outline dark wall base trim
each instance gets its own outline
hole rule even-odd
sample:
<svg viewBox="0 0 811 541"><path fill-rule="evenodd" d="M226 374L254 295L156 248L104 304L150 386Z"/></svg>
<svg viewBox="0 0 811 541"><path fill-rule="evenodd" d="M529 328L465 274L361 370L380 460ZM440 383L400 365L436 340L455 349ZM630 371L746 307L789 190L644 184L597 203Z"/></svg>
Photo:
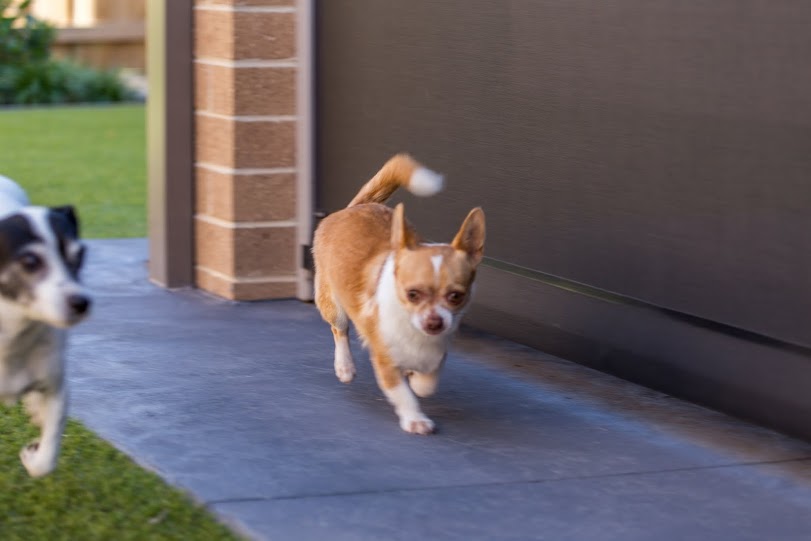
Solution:
<svg viewBox="0 0 811 541"><path fill-rule="evenodd" d="M811 366L806 352L790 347L775 347L772 342L753 340L734 332L719 332L714 325L697 325L689 318L673 317L669 312L641 303L607 302L600 297L565 288L494 267L491 262L480 269L477 298L466 319L467 323L547 352L670 394L810 440L811 426L807 421L811 416Z"/></svg>
<svg viewBox="0 0 811 541"><path fill-rule="evenodd" d="M485 257L482 263L486 266L580 295L615 304L620 304L653 311L670 318L698 327L729 335L750 342L806 356L811 360L811 346L796 343L709 319L653 304L642 300L601 289L554 275L530 269L489 257Z"/></svg>

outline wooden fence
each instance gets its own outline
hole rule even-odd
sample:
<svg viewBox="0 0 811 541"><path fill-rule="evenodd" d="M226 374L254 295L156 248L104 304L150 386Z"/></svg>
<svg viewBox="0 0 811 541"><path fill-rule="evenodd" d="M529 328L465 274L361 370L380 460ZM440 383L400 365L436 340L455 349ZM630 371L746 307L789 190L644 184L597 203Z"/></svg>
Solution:
<svg viewBox="0 0 811 541"><path fill-rule="evenodd" d="M55 50L56 55L62 57L70 57L88 65L107 68L129 68L141 71L145 70L145 0L34 0L32 8L33 14L54 24L58 28Z"/></svg>

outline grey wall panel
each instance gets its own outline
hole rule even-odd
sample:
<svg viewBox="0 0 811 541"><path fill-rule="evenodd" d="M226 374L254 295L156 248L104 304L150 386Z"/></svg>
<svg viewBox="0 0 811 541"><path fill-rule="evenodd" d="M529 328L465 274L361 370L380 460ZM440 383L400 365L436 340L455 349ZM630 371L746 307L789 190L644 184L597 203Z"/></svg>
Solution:
<svg viewBox="0 0 811 541"><path fill-rule="evenodd" d="M426 1L347 0L318 2L318 205L328 211L342 207L391 153L405 149L449 176L447 192L426 201L406 196L407 214L431 239L448 240L470 207L482 204L488 215L487 256L798 345L811 347L811 72L807 67L811 42L811 4L800 0L641 1L596 2L583 0L460 0ZM543 298L515 310L526 321L543 320ZM505 281L491 293L509 295ZM596 326L589 331L598 342L602 331ZM773 361L757 352L762 363Z"/></svg>

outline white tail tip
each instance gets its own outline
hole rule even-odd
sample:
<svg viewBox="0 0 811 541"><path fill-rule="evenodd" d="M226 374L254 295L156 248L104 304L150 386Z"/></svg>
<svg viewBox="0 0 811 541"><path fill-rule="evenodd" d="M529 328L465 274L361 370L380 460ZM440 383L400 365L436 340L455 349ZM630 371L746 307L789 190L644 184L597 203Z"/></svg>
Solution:
<svg viewBox="0 0 811 541"><path fill-rule="evenodd" d="M425 197L433 195L441 191L444 184L444 177L441 175L429 169L422 167L418 167L412 174L409 180L408 190L415 195Z"/></svg>

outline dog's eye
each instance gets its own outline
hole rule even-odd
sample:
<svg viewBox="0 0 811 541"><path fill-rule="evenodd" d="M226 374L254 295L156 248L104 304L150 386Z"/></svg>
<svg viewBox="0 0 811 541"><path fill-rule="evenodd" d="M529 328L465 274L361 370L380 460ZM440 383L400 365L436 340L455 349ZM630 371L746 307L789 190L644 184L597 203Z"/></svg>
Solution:
<svg viewBox="0 0 811 541"><path fill-rule="evenodd" d="M413 303L418 303L422 296L420 292L421 291L419 291L415 289L410 289L412 290L408 290L407 295L408 300Z"/></svg>
<svg viewBox="0 0 811 541"><path fill-rule="evenodd" d="M36 254L32 253L23 253L18 259L18 261L25 271L31 273L35 272L41 269L43 265L43 261L41 257Z"/></svg>
<svg viewBox="0 0 811 541"><path fill-rule="evenodd" d="M452 305L458 305L462 303L465 297L465 293L453 291L447 294L446 297L447 302Z"/></svg>

